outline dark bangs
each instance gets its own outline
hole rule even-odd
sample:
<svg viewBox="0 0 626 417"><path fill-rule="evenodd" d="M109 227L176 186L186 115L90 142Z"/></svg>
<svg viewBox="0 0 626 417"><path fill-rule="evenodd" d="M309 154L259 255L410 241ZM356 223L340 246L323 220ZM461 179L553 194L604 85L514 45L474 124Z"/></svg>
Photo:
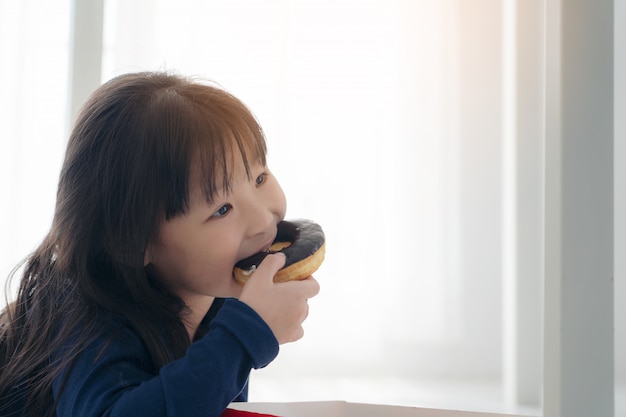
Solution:
<svg viewBox="0 0 626 417"><path fill-rule="evenodd" d="M165 218L169 219L186 212L188 208L191 184L199 186L206 200L211 205L218 195L227 195L231 190L234 166L240 157L243 163L247 177L251 180L250 166L257 162L265 166L266 162L266 144L264 132L252 113L240 100L223 90L209 85L189 84L159 92L159 97L154 98L153 107L158 107L155 127L161 131L153 133L162 138L156 142L168 143L169 151L156 153L169 156L159 170L165 175L163 179L169 186L165 193Z"/></svg>

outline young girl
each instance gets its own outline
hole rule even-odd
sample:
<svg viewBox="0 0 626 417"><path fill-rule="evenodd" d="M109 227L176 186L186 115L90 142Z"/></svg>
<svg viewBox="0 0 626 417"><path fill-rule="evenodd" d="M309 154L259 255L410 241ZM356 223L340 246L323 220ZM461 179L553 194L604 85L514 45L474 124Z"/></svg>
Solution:
<svg viewBox="0 0 626 417"><path fill-rule="evenodd" d="M59 183L55 213L51 229L38 249L26 260L17 299L6 307L0 317L0 416L219 416L231 401L246 401L250 369L266 366L277 356L279 344L297 340L304 334L301 325L308 312L307 299L316 295L320 287L312 277L303 281L273 284L272 277L285 261L282 255L269 255L243 288L232 277L233 266L240 260L269 247L286 209L285 195L266 165L266 145L263 133L255 118L239 100L221 89L166 73L142 73L119 76L100 87L84 106L70 137Z"/></svg>

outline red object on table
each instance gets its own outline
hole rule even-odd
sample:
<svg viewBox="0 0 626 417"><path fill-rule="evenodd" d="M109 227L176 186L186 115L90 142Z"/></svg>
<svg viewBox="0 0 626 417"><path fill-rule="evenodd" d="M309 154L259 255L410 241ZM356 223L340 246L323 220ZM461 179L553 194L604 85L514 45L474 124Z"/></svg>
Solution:
<svg viewBox="0 0 626 417"><path fill-rule="evenodd" d="M273 415L269 414L265 414L247 411L238 410L227 408L221 415L220 417L280 417Z"/></svg>

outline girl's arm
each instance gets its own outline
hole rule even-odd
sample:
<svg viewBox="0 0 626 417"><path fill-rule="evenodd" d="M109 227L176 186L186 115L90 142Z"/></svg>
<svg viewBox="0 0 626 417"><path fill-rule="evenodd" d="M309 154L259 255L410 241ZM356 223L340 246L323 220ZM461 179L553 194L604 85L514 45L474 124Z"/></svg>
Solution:
<svg viewBox="0 0 626 417"><path fill-rule="evenodd" d="M129 329L110 342L104 354L96 361L106 339L102 338L84 350L70 370L56 409L58 417L133 416L219 416L224 410L245 388L251 369L264 367L278 355L278 343L271 330L256 312L244 303L229 298L211 322L210 331L201 339L191 345L184 357L162 367L156 376L150 369L150 362L147 351L138 336ZM66 373L56 379L53 388L56 399Z"/></svg>

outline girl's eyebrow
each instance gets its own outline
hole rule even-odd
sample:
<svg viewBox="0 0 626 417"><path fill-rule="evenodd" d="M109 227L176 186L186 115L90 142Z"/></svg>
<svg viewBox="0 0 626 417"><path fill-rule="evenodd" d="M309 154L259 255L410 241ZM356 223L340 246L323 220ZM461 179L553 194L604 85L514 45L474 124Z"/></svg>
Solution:
<svg viewBox="0 0 626 417"><path fill-rule="evenodd" d="M211 195L201 189L199 193L199 199L209 207L215 207L223 204L232 194L232 189L226 190L217 191Z"/></svg>
<svg viewBox="0 0 626 417"><path fill-rule="evenodd" d="M231 195L231 193L224 195L214 196L214 197L213 201L206 201L207 205L210 209L218 208L225 204Z"/></svg>

